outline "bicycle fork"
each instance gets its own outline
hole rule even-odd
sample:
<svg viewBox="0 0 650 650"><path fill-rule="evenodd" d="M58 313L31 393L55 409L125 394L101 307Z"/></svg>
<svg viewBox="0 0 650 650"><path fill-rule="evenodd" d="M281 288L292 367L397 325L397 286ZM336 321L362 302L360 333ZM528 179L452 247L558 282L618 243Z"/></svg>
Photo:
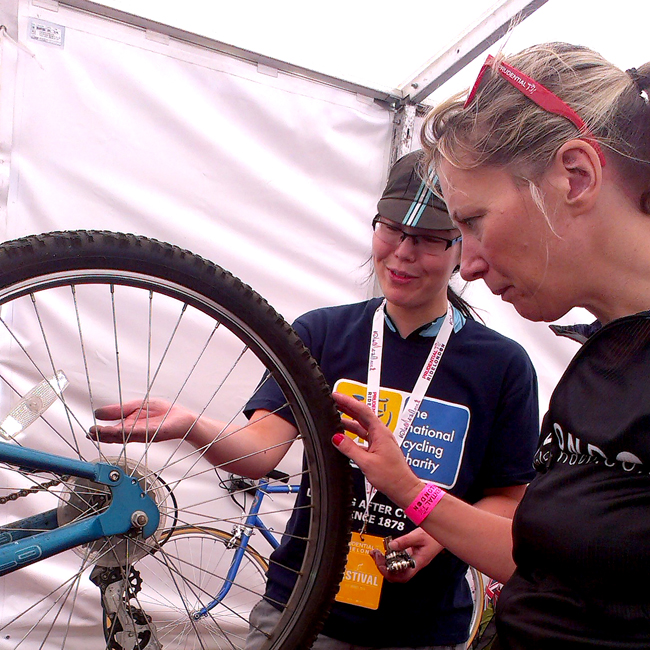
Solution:
<svg viewBox="0 0 650 650"><path fill-rule="evenodd" d="M265 482L260 481L250 509L243 524L234 526L233 535L226 547L235 548L234 554L223 584L213 600L192 614L193 620L198 620L209 615L210 611L222 602L229 592L234 582L255 527L259 529L275 548L279 544L269 532L267 536L267 529L258 517L261 504L265 494Z"/></svg>

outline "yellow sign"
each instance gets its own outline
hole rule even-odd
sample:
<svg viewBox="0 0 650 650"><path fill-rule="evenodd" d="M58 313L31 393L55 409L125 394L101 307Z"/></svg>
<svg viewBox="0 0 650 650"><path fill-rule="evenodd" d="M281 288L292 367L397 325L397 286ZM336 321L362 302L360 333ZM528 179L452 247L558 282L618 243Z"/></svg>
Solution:
<svg viewBox="0 0 650 650"><path fill-rule="evenodd" d="M378 416L383 423L393 432L403 405L406 394L400 392L395 390L380 388L378 404ZM339 380L333 390L351 396L365 403L367 393L367 389L366 385L356 382L348 380ZM347 436L350 436L358 442L364 442L352 434L348 432ZM349 416L343 415L344 419Z"/></svg>
<svg viewBox="0 0 650 650"><path fill-rule="evenodd" d="M375 610L378 608L383 581L383 577L379 571L370 553L371 549L379 549L383 554L384 546L382 537L367 535L362 536L358 533L353 532L352 534L345 572L336 597L336 601Z"/></svg>

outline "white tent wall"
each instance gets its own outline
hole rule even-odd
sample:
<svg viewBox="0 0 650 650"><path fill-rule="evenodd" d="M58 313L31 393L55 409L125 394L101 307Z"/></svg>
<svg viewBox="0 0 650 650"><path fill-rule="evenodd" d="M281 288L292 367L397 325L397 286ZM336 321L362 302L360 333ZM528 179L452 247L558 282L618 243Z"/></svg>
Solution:
<svg viewBox="0 0 650 650"><path fill-rule="evenodd" d="M226 56L64 7L53 11L22 0L18 3L17 46L8 38L2 38L4 80L15 60L13 99L7 82L1 104L13 106L8 197L2 235L7 238L54 229L100 228L144 234L172 242L210 258L253 285L290 319L308 308L365 297L360 264L368 254L369 220L382 185L391 133L391 114L369 100L350 92L269 70ZM30 39L29 32L49 23L62 33L62 45Z"/></svg>
<svg viewBox="0 0 650 650"><path fill-rule="evenodd" d="M370 231L369 222L386 177L391 143L393 113L358 93L257 65L145 30L58 5L51 0L10 0L0 8L1 23L9 30L0 40L2 63L0 94L0 214L2 239L57 229L98 228L143 234L171 242L213 260L254 287L289 320L309 309L363 299L373 291L367 280ZM483 283L472 283L465 293L489 325L520 342L529 351L539 375L542 412L559 376L576 349L575 343L555 337L544 324L527 323L508 305L490 295ZM29 35L50 24L62 42L43 42ZM417 147L421 119L416 119L412 148ZM564 322L584 318L571 313Z"/></svg>

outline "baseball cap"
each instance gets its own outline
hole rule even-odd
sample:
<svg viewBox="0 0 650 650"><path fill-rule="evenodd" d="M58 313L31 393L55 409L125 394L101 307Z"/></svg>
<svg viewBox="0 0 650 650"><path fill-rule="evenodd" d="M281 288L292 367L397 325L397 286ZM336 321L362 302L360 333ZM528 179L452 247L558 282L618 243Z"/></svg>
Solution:
<svg viewBox="0 0 650 650"><path fill-rule="evenodd" d="M450 230L455 228L450 218L445 203L431 191L421 175L425 170L420 168L423 155L422 150L416 150L400 158L393 166L390 171L386 187L377 205L379 215L407 226L439 230Z"/></svg>

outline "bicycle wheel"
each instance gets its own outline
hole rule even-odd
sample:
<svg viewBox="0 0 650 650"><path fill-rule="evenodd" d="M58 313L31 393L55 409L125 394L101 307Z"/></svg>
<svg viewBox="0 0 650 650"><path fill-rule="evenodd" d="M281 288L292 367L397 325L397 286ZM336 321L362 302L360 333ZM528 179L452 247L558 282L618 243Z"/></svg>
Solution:
<svg viewBox="0 0 650 650"><path fill-rule="evenodd" d="M470 622L469 635L466 645L469 649L479 630L484 609L485 603L485 589L483 576L476 568L469 566L466 576L469 585L473 600L473 608L472 617Z"/></svg>
<svg viewBox="0 0 650 650"><path fill-rule="evenodd" d="M150 619L162 648L172 647L187 648L191 629L186 612L198 612L206 600L220 592L233 562L238 543L231 533L217 529L182 526L170 531L163 545L165 558L158 558L158 553L149 554L137 564L140 589L137 599L139 605ZM211 615L199 621L202 636L209 639L208 647L221 648L243 647L248 630L248 617L252 608L261 598L264 592L268 561L249 544L242 556L229 589L222 601L211 610ZM118 620L105 617L105 638L110 639L122 631ZM179 573L187 579L176 588L176 577Z"/></svg>
<svg viewBox="0 0 650 650"><path fill-rule="evenodd" d="M350 493L348 464L329 442L339 418L321 373L295 333L259 295L221 268L178 247L142 237L105 232L54 232L8 242L0 246L0 417L35 386L62 370L70 384L39 419L8 442L94 462L100 460L119 465L153 497L162 518L156 534L144 540L135 535L108 537L42 561L0 579L0 588L6 596L0 618L0 647L73 648L82 643L88 647L133 650L160 648L157 629L140 596L146 589L137 564L154 560L171 574L175 595L162 595L172 602L184 602L182 594L192 592L197 603L186 608L187 639L166 641L164 648L218 648L216 637L229 638L215 613L197 621L192 615L197 604L212 600L194 585L191 558L178 563L165 541L170 529L185 527L204 530L241 521L241 516L200 451L180 442L110 445L87 439L96 407L135 398L159 397L222 421L245 427L244 404L266 370L282 389L299 434L279 467L297 482L306 474L310 490L309 527L302 566L279 622L268 641L267 650L309 647L321 624L341 578L347 545ZM106 508L111 495L84 479L66 480L1 466L0 501L4 523L54 508L62 525ZM293 498L270 499L265 517L280 531L293 510ZM102 609L108 604L125 618L120 636L105 640ZM203 634L209 618L212 634ZM230 648L243 647L238 641L230 641Z"/></svg>

